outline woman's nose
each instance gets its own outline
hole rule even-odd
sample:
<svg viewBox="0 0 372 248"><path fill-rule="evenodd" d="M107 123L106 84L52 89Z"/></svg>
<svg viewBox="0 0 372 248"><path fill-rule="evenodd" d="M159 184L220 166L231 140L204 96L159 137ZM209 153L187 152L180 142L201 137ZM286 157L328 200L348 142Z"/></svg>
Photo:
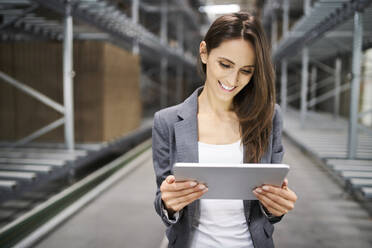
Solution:
<svg viewBox="0 0 372 248"><path fill-rule="evenodd" d="M227 80L228 85L229 84L228 86L232 87L233 86L238 86L239 80L239 71L235 72L236 71L232 72L229 76Z"/></svg>

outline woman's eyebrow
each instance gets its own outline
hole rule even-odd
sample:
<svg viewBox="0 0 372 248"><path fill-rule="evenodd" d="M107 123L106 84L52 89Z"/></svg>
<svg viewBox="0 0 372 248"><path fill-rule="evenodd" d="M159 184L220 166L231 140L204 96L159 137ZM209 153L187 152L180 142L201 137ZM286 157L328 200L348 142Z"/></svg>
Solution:
<svg viewBox="0 0 372 248"><path fill-rule="evenodd" d="M224 59L235 65L236 64L232 61L224 57L219 57L217 58ZM242 66L245 67L256 67L253 65L245 65L247 66Z"/></svg>

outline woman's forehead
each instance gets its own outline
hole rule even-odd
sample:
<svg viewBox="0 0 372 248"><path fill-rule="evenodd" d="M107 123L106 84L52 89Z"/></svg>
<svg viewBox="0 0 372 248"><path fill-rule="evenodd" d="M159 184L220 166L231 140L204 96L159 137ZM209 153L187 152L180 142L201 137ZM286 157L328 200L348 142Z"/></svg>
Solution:
<svg viewBox="0 0 372 248"><path fill-rule="evenodd" d="M243 66L255 65L255 52L254 47L251 42L246 40L240 39L234 39L232 40L228 40L224 41L216 48L212 49L211 53L217 58L224 59L238 65Z"/></svg>

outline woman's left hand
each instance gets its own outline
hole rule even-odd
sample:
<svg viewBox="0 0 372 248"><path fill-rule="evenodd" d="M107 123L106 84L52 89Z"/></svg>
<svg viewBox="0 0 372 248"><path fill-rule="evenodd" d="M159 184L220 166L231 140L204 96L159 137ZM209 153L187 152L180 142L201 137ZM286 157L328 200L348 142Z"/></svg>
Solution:
<svg viewBox="0 0 372 248"><path fill-rule="evenodd" d="M294 208L294 205L297 200L297 195L292 190L287 187L288 183L288 179L285 179L281 187L270 185L265 185L256 188L253 192L258 199L261 203L272 215L277 216L281 216Z"/></svg>

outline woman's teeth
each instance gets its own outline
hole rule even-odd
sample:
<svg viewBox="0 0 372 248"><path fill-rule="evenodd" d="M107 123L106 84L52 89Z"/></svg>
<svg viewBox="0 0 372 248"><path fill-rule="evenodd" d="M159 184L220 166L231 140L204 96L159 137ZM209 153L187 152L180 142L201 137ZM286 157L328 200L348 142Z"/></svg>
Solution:
<svg viewBox="0 0 372 248"><path fill-rule="evenodd" d="M225 85L218 81L222 88L228 91L232 91L235 87L229 87Z"/></svg>

